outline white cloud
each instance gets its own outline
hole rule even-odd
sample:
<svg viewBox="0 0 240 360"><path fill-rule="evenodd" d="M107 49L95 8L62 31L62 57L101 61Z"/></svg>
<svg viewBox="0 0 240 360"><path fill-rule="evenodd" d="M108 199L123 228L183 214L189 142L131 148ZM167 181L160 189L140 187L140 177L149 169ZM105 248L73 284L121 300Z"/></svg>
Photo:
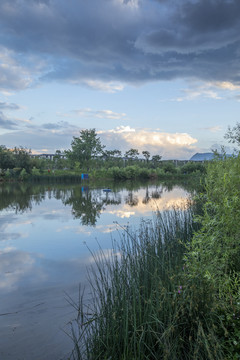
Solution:
<svg viewBox="0 0 240 360"><path fill-rule="evenodd" d="M94 80L88 79L90 80L85 80L83 83L89 87L94 89L109 93L114 93L120 91L121 91L124 89L124 85L120 83L114 82L105 82L98 80Z"/></svg>
<svg viewBox="0 0 240 360"><path fill-rule="evenodd" d="M70 117L76 115L80 117L87 117L105 119L118 120L122 119L127 116L126 115L125 113L118 113L108 109L106 110L94 110L90 108L82 108L84 109L74 110L71 113L65 114L62 115L65 116ZM57 114L60 115L61 117L61 114Z"/></svg>
<svg viewBox="0 0 240 360"><path fill-rule="evenodd" d="M8 290L13 289L21 278L31 272L35 261L28 253L19 251L14 248L6 248L0 251L0 259L1 257L0 266L0 273L2 274L0 278L0 290Z"/></svg>
<svg viewBox="0 0 240 360"><path fill-rule="evenodd" d="M197 139L186 133L168 133L154 130L154 131L142 129L134 129L129 126L121 126L114 129L103 131L98 132L102 139L102 142L107 145L108 148L116 147L122 151L126 151L130 148L137 148L140 152L147 149L152 154L159 154L166 158L178 159L183 158L189 158L190 154L196 151L195 144L197 143Z"/></svg>
<svg viewBox="0 0 240 360"><path fill-rule="evenodd" d="M219 100L225 98L229 93L230 92L235 92L239 93L240 87L240 85L237 85L232 83L228 81L216 82L200 82L193 81L189 82L189 87L180 91L184 94L183 95L176 98L170 99L172 101L182 102L183 101L190 101L195 100L200 98L207 99Z"/></svg>
<svg viewBox="0 0 240 360"><path fill-rule="evenodd" d="M112 214L118 216L116 217L125 218L130 218L130 217L135 215L135 212L133 211L116 210L115 210L111 211L108 211L109 214Z"/></svg>
<svg viewBox="0 0 240 360"><path fill-rule="evenodd" d="M125 133L131 133L137 131L129 126L119 126L114 129L108 130L107 132L110 133L118 134ZM99 134L103 134L106 133L105 131L98 131Z"/></svg>
<svg viewBox="0 0 240 360"><path fill-rule="evenodd" d="M226 81L222 82L217 82L213 83L216 87L220 88L220 89L233 91L240 90L240 85L236 85L230 82Z"/></svg>
<svg viewBox="0 0 240 360"><path fill-rule="evenodd" d="M207 130L213 133L217 132L222 130L222 127L220 126L214 126L210 127L202 128L203 130Z"/></svg>
<svg viewBox="0 0 240 360"><path fill-rule="evenodd" d="M6 95L10 95L9 90L17 90L24 89L30 86L33 81L31 71L22 65L20 65L14 57L14 52L2 47L0 49L0 91Z"/></svg>
<svg viewBox="0 0 240 360"><path fill-rule="evenodd" d="M181 89L184 94L184 95L170 100L180 102L185 101L190 101L195 100L201 98L207 98L217 100L223 99L222 98L215 89L215 86L211 83L198 84L192 83L189 88L185 89Z"/></svg>

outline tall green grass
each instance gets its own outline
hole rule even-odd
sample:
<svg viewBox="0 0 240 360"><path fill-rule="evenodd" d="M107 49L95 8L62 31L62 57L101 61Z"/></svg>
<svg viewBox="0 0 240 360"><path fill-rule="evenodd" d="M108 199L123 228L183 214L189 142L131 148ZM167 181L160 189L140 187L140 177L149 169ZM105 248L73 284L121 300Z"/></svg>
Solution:
<svg viewBox="0 0 240 360"><path fill-rule="evenodd" d="M183 210L175 209L161 213L157 212L152 221L142 221L138 230L125 228L119 241L114 241L112 251L107 253L100 249L98 253L93 254L95 264L91 269L89 278L90 300L86 301L82 292L78 303L71 302L76 308L78 315L76 319L72 324L72 336L74 343L74 350L70 358L80 360L84 359L91 360L139 360L143 359L154 360L188 360L227 359L223 353L221 336L217 336L216 328L225 330L220 318L217 314L214 292L206 279L190 275L184 260L184 256L191 242L194 233L198 228L198 223L194 222L194 215L193 206Z"/></svg>

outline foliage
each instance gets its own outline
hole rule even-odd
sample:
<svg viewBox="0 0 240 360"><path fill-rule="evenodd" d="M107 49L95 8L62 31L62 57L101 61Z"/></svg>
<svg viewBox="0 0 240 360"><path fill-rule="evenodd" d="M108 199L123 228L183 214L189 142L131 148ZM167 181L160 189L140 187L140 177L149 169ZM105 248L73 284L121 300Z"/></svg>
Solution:
<svg viewBox="0 0 240 360"><path fill-rule="evenodd" d="M31 172L33 176L40 176L40 169L39 169L35 167L33 167L32 172Z"/></svg>
<svg viewBox="0 0 240 360"><path fill-rule="evenodd" d="M81 132L79 137L74 137L72 142L71 144L72 150L69 150L67 153L68 158L73 162L78 161L83 164L84 167L90 167L90 163L92 158L103 153L104 146L102 145L99 137L97 137L96 130L94 129L89 129L84 130L79 131Z"/></svg>
<svg viewBox="0 0 240 360"><path fill-rule="evenodd" d="M203 278L214 290L215 298L225 329L220 335L225 338L226 343L226 347L231 354L231 359L239 359L236 354L240 354L240 324L239 320L240 314L240 251L239 243L240 233L239 222L240 224L240 204L239 200L240 196L240 155L236 157L226 158L223 160L218 159L208 164L205 189L207 190L202 196L204 199L204 212L201 218L202 229L194 236L188 257L189 276L196 278L197 276Z"/></svg>
<svg viewBox="0 0 240 360"><path fill-rule="evenodd" d="M224 137L231 143L236 143L239 147L240 143L240 124L238 121L237 123L232 129L229 125L228 130Z"/></svg>
<svg viewBox="0 0 240 360"><path fill-rule="evenodd" d="M177 170L176 166L171 162L170 161L165 163L164 163L162 167L164 171L164 173L172 174L176 174Z"/></svg>
<svg viewBox="0 0 240 360"><path fill-rule="evenodd" d="M161 161L161 155L153 155L150 161L150 152L146 150L142 151L146 161L138 158L139 153L138 149L132 148L125 153L125 157L121 157L121 151L116 149L114 150L104 150L105 146L101 144L100 138L98 137L95 128L88 130L82 130L79 137L73 137L72 145L72 149L63 153L58 149L52 159L46 159L36 156L31 156L31 151L21 147L12 149L8 149L4 146L0 146L0 156L1 182L5 179L23 180L29 178L28 176L20 177L21 169L25 169L28 174L32 175L31 179L35 181L46 178L45 170L49 170L48 178L54 174L55 176L71 178L74 173L74 179L82 173L88 172L93 179L100 178L130 180L143 178L147 179L160 177L161 179L174 176L177 177L188 175L198 176L204 173L204 166L199 164L191 164L184 166L180 169L181 163L177 165L172 161ZM38 173L32 169L39 169ZM7 169L11 170L5 175ZM59 173L60 170L64 172Z"/></svg>
<svg viewBox="0 0 240 360"><path fill-rule="evenodd" d="M154 155L153 154L152 159L153 164L155 167L159 165L162 157L159 155Z"/></svg>
<svg viewBox="0 0 240 360"><path fill-rule="evenodd" d="M142 153L146 160L148 162L150 158L150 152L148 151L142 151Z"/></svg>
<svg viewBox="0 0 240 360"><path fill-rule="evenodd" d="M127 227L120 242L114 242L112 252L107 254L100 249L99 254L93 254L96 267L92 268L92 276L90 280L90 286L92 301L85 306L83 302L83 293L78 304L69 299L78 312L78 316L72 328L73 339L75 343L75 348L73 354L73 359L105 359L128 360L161 359L172 360L187 359L185 360L225 359L221 341L214 329L222 327L221 319L217 314L212 289L204 278L192 279L187 277L183 257L186 247L198 225L192 221L192 210L182 211L175 210L161 214L157 213L156 217L152 223L142 221L139 231L132 231Z"/></svg>
<svg viewBox="0 0 240 360"><path fill-rule="evenodd" d="M15 161L15 167L21 168L26 170L26 172L29 172L31 168L31 165L30 150L25 149L21 147L17 148L16 146L13 150L13 154Z"/></svg>
<svg viewBox="0 0 240 360"><path fill-rule="evenodd" d="M206 169L206 168L204 164L200 162L196 162L190 161L185 164L180 168L180 172L183 174L191 174L195 172L198 172L205 173Z"/></svg>
<svg viewBox="0 0 240 360"><path fill-rule="evenodd" d="M125 152L125 157L128 158L132 159L136 159L139 154L138 150L133 148L131 148L131 149Z"/></svg>
<svg viewBox="0 0 240 360"><path fill-rule="evenodd" d="M11 149L7 149L5 146L1 145L0 148L0 168L3 169L12 169L15 165L15 160L13 154L10 150Z"/></svg>
<svg viewBox="0 0 240 360"><path fill-rule="evenodd" d="M26 180L28 178L28 174L25 168L23 168L20 173L20 179L22 180Z"/></svg>
<svg viewBox="0 0 240 360"><path fill-rule="evenodd" d="M100 255L94 255L97 269L93 269L94 277L89 280L92 293L92 303L85 308L82 302L73 304L78 311L78 317L72 330L75 347L73 359L114 359L118 360L151 359L194 359L199 360L212 359L239 360L240 346L240 250L239 244L240 232L240 154L236 157L216 159L208 164L204 192L196 198L198 214L193 216L191 209L180 212L174 210L162 214L158 213L154 223L143 222L138 232L126 229L120 245L114 244L112 253L107 255L100 251ZM181 171L195 172L204 171L195 165L190 164ZM168 169L174 169L168 164Z"/></svg>

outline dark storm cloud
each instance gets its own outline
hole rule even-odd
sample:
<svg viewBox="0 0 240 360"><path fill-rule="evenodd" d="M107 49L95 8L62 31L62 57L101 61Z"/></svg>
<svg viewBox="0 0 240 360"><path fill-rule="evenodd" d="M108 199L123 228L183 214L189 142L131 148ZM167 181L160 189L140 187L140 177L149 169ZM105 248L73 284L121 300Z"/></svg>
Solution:
<svg viewBox="0 0 240 360"><path fill-rule="evenodd" d="M240 66L239 62L240 48L240 0L157 0L44 0L0 0L0 46L9 52L7 56L12 59L13 65L3 66L1 70L5 75L0 78L0 88L7 87L7 78L10 77L9 87L23 88L29 85L34 77L44 81L56 80L82 83L92 80L105 82L116 81L136 84L151 81L188 77L210 80L240 82ZM14 84L14 74L18 74Z"/></svg>

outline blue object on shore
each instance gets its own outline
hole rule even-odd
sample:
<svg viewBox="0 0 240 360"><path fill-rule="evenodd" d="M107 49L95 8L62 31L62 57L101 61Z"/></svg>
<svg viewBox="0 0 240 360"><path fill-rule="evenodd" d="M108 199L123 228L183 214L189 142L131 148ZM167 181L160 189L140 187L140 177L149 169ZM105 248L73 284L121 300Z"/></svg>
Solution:
<svg viewBox="0 0 240 360"><path fill-rule="evenodd" d="M82 186L81 189L82 192L88 191L90 189L86 186Z"/></svg>
<svg viewBox="0 0 240 360"><path fill-rule="evenodd" d="M105 189L102 190L105 192L109 192L113 191L109 188Z"/></svg>
<svg viewBox="0 0 240 360"><path fill-rule="evenodd" d="M81 174L81 179L89 179L89 178L88 174Z"/></svg>

